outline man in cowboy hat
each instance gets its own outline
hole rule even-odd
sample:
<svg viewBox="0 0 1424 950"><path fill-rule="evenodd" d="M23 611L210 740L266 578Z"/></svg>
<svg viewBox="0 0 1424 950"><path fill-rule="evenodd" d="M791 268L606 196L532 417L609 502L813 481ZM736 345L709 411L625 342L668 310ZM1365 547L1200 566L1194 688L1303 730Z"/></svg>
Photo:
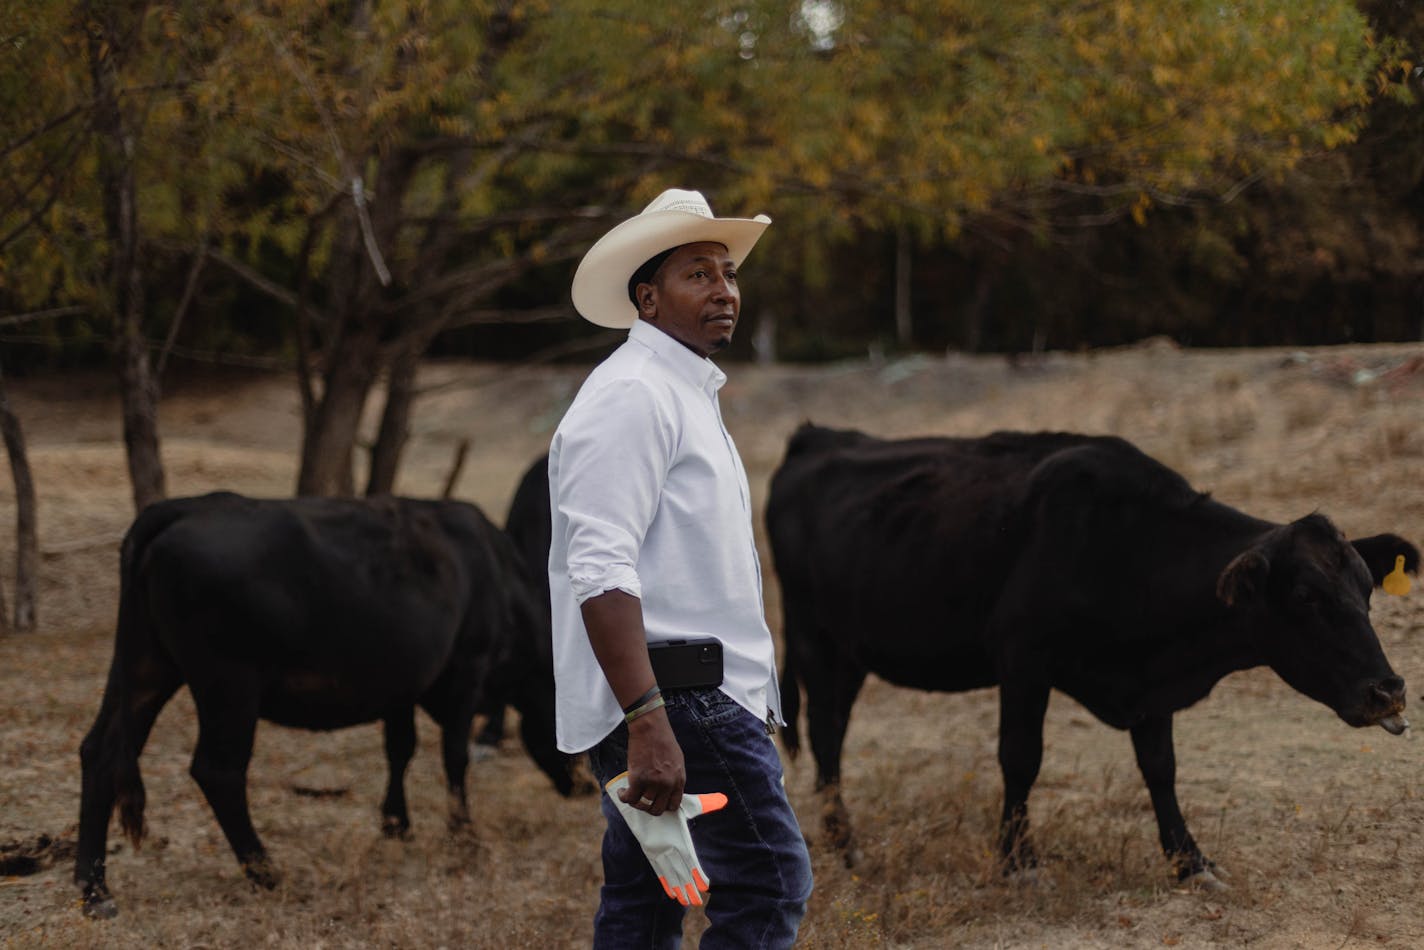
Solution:
<svg viewBox="0 0 1424 950"><path fill-rule="evenodd" d="M707 357L728 346L741 309L736 270L770 220L715 218L700 192L671 189L658 196L642 213L614 227L586 253L573 279L572 299L581 316L600 326L629 328L628 340L588 376L554 435L548 460L553 528L550 562L559 744L567 753L589 751L591 768L605 786L604 884L595 924L595 947L679 947L684 905L708 903L703 948L791 946L811 890L811 871L803 837L785 793L780 760L769 734L781 719L773 643L765 622L747 476L720 414L717 394L726 377Z"/></svg>

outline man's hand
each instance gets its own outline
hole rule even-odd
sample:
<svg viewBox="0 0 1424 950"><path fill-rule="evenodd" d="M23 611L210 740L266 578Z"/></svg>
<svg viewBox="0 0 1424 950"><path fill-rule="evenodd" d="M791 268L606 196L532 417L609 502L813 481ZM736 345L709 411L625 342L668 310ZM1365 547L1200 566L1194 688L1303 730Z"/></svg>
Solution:
<svg viewBox="0 0 1424 950"><path fill-rule="evenodd" d="M627 762L628 787L619 792L620 800L632 807L656 817L679 808L686 779L683 755L672 730L665 709L658 709L637 719L628 726L629 736Z"/></svg>

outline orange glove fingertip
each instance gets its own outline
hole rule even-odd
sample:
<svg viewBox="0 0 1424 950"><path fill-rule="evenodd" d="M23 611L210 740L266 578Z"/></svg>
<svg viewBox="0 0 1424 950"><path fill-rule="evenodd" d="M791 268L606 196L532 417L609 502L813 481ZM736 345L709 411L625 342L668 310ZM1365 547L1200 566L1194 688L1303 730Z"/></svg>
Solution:
<svg viewBox="0 0 1424 950"><path fill-rule="evenodd" d="M711 793L705 793L698 796L704 814L719 810L727 805L728 799L724 793L716 792Z"/></svg>

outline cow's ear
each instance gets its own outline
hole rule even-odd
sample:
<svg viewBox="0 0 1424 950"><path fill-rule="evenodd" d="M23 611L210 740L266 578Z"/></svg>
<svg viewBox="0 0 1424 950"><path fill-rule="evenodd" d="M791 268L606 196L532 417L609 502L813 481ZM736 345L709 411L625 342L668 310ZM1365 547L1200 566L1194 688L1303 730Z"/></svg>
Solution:
<svg viewBox="0 0 1424 950"><path fill-rule="evenodd" d="M1351 542L1367 566L1375 587L1380 586L1384 577L1395 569L1398 556L1404 556L1404 569L1407 573L1418 574L1420 562L1420 552L1414 545L1394 534L1382 534L1366 538L1355 540Z"/></svg>
<svg viewBox="0 0 1424 950"><path fill-rule="evenodd" d="M1217 584L1217 596L1230 607L1244 604L1264 591L1270 568L1269 559L1259 549L1249 549L1232 560L1220 574Z"/></svg>

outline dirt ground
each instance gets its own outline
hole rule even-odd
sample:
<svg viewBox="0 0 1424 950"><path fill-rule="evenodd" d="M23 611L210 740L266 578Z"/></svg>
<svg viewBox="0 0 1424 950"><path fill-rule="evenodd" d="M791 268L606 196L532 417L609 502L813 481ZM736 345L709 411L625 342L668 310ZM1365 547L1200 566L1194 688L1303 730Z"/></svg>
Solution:
<svg viewBox="0 0 1424 950"><path fill-rule="evenodd" d="M596 800L559 798L512 740L472 770L473 833L447 833L435 725L419 719L420 746L408 776L414 840L388 841L378 831L384 768L378 725L319 735L262 725L248 785L255 824L286 878L273 893L248 888L187 768L196 733L190 700L182 691L162 714L142 758L151 837L140 852L111 834L110 878L121 916L105 923L82 919L70 880L79 791L78 745L97 709L112 646L118 542L132 515L116 402L108 377L86 375L11 382L11 397L26 427L41 501L42 595L38 633L0 636L0 855L16 873L0 879L0 939L9 947L586 947L600 879ZM804 947L1199 947L1318 948L1423 946L1424 748L1415 740L1352 729L1263 669L1228 676L1209 698L1176 718L1180 800L1201 847L1231 874L1231 891L1204 894L1175 887L1157 848L1154 820L1127 739L1058 694L1050 708L1043 773L1031 799L1035 842L1047 862L1034 883L1002 881L991 857L1000 798L993 692L944 695L901 690L872 679L857 706L847 742L844 792L861 841L861 862L850 870L821 843L810 756L788 763L788 785L812 842L817 886L802 933ZM1260 516L1285 521L1320 509L1353 537L1392 530L1424 546L1424 345L1186 352L1163 340L1122 349L1015 361L954 355L807 367L731 365L722 404L760 505L787 436L804 419L892 436L983 433L997 428L1060 429L1123 435L1222 500ZM455 493L501 520L521 471L540 453L585 369L441 363L427 367L401 493L438 495L460 439L474 440ZM171 495L222 488L271 497L291 492L299 430L296 383L285 375L226 374L171 382L160 420ZM1386 651L1417 702L1424 679L1424 592L1398 599L1377 592L1372 617ZM779 632L779 600L765 549L771 628ZM12 596L13 546L0 542L0 574ZM0 527L14 524L8 478L0 495ZM322 798L294 793L296 786L334 790Z"/></svg>

